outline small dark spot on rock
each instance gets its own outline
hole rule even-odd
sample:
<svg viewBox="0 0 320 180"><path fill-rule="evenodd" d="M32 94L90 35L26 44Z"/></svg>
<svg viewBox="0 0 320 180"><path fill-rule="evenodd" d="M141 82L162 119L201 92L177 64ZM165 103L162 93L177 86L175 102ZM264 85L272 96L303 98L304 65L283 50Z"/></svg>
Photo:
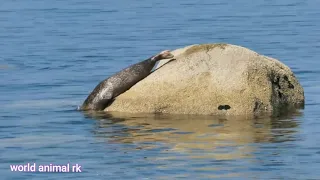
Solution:
<svg viewBox="0 0 320 180"><path fill-rule="evenodd" d="M227 110L231 108L229 105L220 105L219 107L218 105L218 110Z"/></svg>
<svg viewBox="0 0 320 180"><path fill-rule="evenodd" d="M290 81L286 75L283 76L285 77L283 77L286 82L287 80L288 84L288 88L293 89L294 89L294 86Z"/></svg>
<svg viewBox="0 0 320 180"><path fill-rule="evenodd" d="M290 89L294 89L294 85L293 85L289 82L288 88L289 87Z"/></svg>
<svg viewBox="0 0 320 180"><path fill-rule="evenodd" d="M278 92L278 95L280 99L282 98L282 94L279 90Z"/></svg>
<svg viewBox="0 0 320 180"><path fill-rule="evenodd" d="M258 109L259 105L259 101L258 103L256 100L254 108L254 112Z"/></svg>
<svg viewBox="0 0 320 180"><path fill-rule="evenodd" d="M272 82L274 85L277 85L275 86L279 88L277 89L281 89L280 82L280 78L278 75L276 78L275 76Z"/></svg>

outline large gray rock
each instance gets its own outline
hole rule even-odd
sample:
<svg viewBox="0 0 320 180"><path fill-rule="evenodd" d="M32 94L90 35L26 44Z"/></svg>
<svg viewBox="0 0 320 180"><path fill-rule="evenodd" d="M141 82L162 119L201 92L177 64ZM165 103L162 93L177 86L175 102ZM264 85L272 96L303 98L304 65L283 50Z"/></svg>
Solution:
<svg viewBox="0 0 320 180"><path fill-rule="evenodd" d="M104 111L115 111L137 113L137 112L156 113L191 114L222 115L255 115L265 113L278 114L284 110L290 110L304 105L304 93L303 89L294 75L290 68L277 60L266 56L260 55L255 52L243 47L227 44L205 44L201 45L194 45L179 49L172 52L177 60L160 62L157 68L154 72L127 91L116 98L115 101Z"/></svg>

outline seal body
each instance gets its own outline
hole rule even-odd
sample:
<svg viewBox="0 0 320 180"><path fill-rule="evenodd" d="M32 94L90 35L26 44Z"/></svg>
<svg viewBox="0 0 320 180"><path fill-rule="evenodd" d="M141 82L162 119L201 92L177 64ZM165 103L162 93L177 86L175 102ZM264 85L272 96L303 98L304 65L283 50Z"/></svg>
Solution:
<svg viewBox="0 0 320 180"><path fill-rule="evenodd" d="M133 65L121 71L99 83L83 103L79 110L102 110L106 108L114 99L116 97L131 88L132 86L146 77L150 74L152 69L158 60L169 58L171 58L174 56L168 51L164 51L159 54L143 61L139 63Z"/></svg>

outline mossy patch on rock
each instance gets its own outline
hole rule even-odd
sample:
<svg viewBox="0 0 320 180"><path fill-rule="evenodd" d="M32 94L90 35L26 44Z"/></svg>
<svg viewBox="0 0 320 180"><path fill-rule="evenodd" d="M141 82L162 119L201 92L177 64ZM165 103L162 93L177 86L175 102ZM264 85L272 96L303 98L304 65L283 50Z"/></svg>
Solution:
<svg viewBox="0 0 320 180"><path fill-rule="evenodd" d="M208 52L213 49L216 48L225 49L228 44L222 43L217 43L215 44L206 44L196 45L189 48L184 52L184 55L187 56L194 53L198 52L202 52L203 51Z"/></svg>

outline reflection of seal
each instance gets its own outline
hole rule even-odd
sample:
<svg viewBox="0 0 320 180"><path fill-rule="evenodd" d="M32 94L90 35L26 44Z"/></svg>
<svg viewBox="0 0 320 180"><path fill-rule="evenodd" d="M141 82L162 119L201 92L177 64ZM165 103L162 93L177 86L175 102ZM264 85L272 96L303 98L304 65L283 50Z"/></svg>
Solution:
<svg viewBox="0 0 320 180"><path fill-rule="evenodd" d="M133 65L125 69L106 79L99 84L94 89L84 102L80 109L83 110L102 110L108 106L112 102L114 98L126 91L130 88L135 84L149 75L156 62L162 59L174 58L170 51L166 50L150 58L139 63Z"/></svg>

